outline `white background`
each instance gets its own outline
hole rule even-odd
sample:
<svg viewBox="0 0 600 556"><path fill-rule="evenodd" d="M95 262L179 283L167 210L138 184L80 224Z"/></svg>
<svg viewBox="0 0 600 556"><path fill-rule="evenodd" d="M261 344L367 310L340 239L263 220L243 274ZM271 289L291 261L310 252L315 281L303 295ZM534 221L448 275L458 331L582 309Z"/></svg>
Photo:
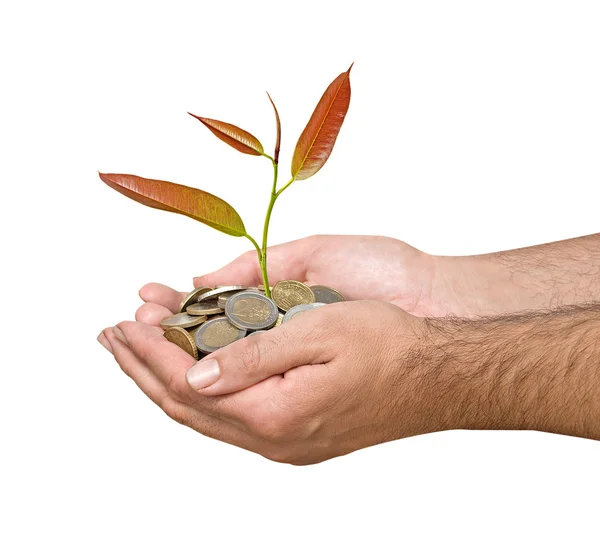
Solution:
<svg viewBox="0 0 600 556"><path fill-rule="evenodd" d="M270 151L273 144L273 115L264 90L277 101L283 124L282 175L287 177L292 147L326 85L353 61L351 108L329 163L314 179L295 184L278 202L272 223L271 244L318 233L389 234L435 254L473 254L523 246L597 232L600 191L600 7L597 2L310 2L104 2L5 2L0 9L1 84L0 88L2 292L0 554L599 554L600 443L529 432L447 432L397 441L310 467L285 466L201 436L171 421L136 388L95 340L102 328L133 316L140 285L155 280L189 291L192 277L217 268L250 247L246 240L227 237L186 218L141 207L102 185L95 172L123 172L194 185L218 194L237 207L252 234L258 236L270 188L269 161L241 155L218 141L186 111L230 121L253 132Z"/></svg>

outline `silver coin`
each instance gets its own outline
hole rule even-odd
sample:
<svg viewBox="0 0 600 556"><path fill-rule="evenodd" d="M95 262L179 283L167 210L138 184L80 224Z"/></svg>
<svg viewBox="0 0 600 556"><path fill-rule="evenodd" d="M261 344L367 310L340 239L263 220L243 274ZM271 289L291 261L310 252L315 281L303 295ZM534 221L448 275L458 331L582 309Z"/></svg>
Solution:
<svg viewBox="0 0 600 556"><path fill-rule="evenodd" d="M258 330L271 328L277 320L279 311L275 303L264 295L258 292L244 291L231 296L227 302L225 309L225 313L233 325L243 330Z"/></svg>
<svg viewBox="0 0 600 556"><path fill-rule="evenodd" d="M171 315L160 322L160 325L164 330L172 327L178 327L186 329L192 328L201 324L206 321L206 315L202 315L194 316L190 315L186 312Z"/></svg>
<svg viewBox="0 0 600 556"><path fill-rule="evenodd" d="M237 328L232 325L226 317L219 317L206 322L199 327L194 334L194 341L199 351L203 353L211 353L244 337L246 332Z"/></svg>
<svg viewBox="0 0 600 556"><path fill-rule="evenodd" d="M221 286L202 294L198 298L198 302L200 302L218 298L221 294L240 291L246 289L246 286L236 285L231 286Z"/></svg>
<svg viewBox="0 0 600 556"><path fill-rule="evenodd" d="M267 332L269 330L257 330L252 332L251 332L247 335L249 336L253 335Z"/></svg>
<svg viewBox="0 0 600 556"><path fill-rule="evenodd" d="M212 301L204 301L193 304L187 307L186 312L190 315L211 315L223 313L223 309L217 306L216 302Z"/></svg>
<svg viewBox="0 0 600 556"><path fill-rule="evenodd" d="M198 296L207 292L212 291L210 287L198 287L188 294L182 301L179 308L180 313L184 312L188 306L198 301Z"/></svg>
<svg viewBox="0 0 600 556"><path fill-rule="evenodd" d="M328 286L320 285L309 286L315 295L316 302L328 304L344 301L346 300L344 296L338 291Z"/></svg>
<svg viewBox="0 0 600 556"><path fill-rule="evenodd" d="M287 322L291 320L297 316L297 315L310 310L326 305L325 303L319 302L297 305L293 307L287 311L283 318L283 323Z"/></svg>

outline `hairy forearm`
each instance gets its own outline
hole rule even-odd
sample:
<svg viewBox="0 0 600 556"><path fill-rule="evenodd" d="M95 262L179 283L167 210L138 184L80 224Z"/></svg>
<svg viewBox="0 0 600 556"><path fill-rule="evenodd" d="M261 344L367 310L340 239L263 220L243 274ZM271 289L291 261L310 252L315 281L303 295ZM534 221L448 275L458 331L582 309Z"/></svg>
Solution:
<svg viewBox="0 0 600 556"><path fill-rule="evenodd" d="M475 429L528 429L600 439L600 303L583 306L572 306L548 312L535 312L477 319L425 319L426 347L418 355L426 363L427 373L422 380L432 394L433 418L437 420L436 429L462 428Z"/></svg>
<svg viewBox="0 0 600 556"><path fill-rule="evenodd" d="M554 308L566 305L600 302L600 233L588 236L498 253L465 257L436 257L438 287L450 301L448 311L462 316L493 315L509 312Z"/></svg>

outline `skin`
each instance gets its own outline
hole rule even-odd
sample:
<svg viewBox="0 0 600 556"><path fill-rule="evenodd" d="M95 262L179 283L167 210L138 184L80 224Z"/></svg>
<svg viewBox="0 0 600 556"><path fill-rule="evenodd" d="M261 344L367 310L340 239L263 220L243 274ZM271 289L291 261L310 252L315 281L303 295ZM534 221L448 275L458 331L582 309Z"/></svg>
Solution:
<svg viewBox="0 0 600 556"><path fill-rule="evenodd" d="M600 438L600 346L597 339L600 328L600 235L531 248L475 257L433 257L389 237L317 236L271 248L269 255L269 273L272 283L284 278L331 285L354 301L330 305L305 314L264 334L247 337L197 362L163 337L158 322L176 310L184 294L158 284L147 284L139 293L145 302L136 313L136 322L123 322L104 331L98 338L137 385L172 418L208 436L251 450L276 461L298 464L314 463L374 444L418 434L457 428L522 428ZM194 286L222 283L259 284L260 273L255 254L249 252L217 272L194 279ZM204 383L199 386L192 377L204 369Z"/></svg>

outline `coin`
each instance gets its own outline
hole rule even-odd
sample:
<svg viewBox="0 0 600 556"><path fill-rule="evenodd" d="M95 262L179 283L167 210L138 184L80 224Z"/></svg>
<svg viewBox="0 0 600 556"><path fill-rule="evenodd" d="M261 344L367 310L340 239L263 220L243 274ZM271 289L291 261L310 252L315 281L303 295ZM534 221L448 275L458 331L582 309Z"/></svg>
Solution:
<svg viewBox="0 0 600 556"><path fill-rule="evenodd" d="M253 286L247 288L247 291L251 291L260 293L265 296L265 292L264 288L262 289Z"/></svg>
<svg viewBox="0 0 600 556"><path fill-rule="evenodd" d="M315 296L316 302L320 302L328 304L344 301L346 300L344 296L338 291L328 286L320 285L309 286L313 292Z"/></svg>
<svg viewBox="0 0 600 556"><path fill-rule="evenodd" d="M249 333L248 336L249 336L253 335L267 332L267 330L256 330L254 331Z"/></svg>
<svg viewBox="0 0 600 556"><path fill-rule="evenodd" d="M208 287L200 287L195 289L186 296L183 300L180 305L179 312L184 312L188 306L198 301L198 296L212 290Z"/></svg>
<svg viewBox="0 0 600 556"><path fill-rule="evenodd" d="M229 292L221 294L219 296L217 299L217 306L224 309L226 305L227 301L230 297L239 292L233 291L235 292Z"/></svg>
<svg viewBox="0 0 600 556"><path fill-rule="evenodd" d="M283 318L283 323L290 321L298 315L304 312L326 305L325 303L319 302L314 302L316 303L303 304L295 306L287 312Z"/></svg>
<svg viewBox="0 0 600 556"><path fill-rule="evenodd" d="M273 301L262 294L257 292L245 291L232 295L227 302L225 309L225 315L234 326L243 330L257 330L266 329L272 327L277 320L279 312L277 307Z"/></svg>
<svg viewBox="0 0 600 556"><path fill-rule="evenodd" d="M315 303L315 296L311 289L303 283L293 280L284 280L279 282L272 288L271 293L273 299L280 309L287 311L293 307L302 304Z"/></svg>
<svg viewBox="0 0 600 556"><path fill-rule="evenodd" d="M198 302L206 301L212 299L218 298L222 294L230 292L234 292L239 291L246 289L246 287L240 285L228 286L218 285L221 286L202 294L198 298Z"/></svg>
<svg viewBox="0 0 600 556"><path fill-rule="evenodd" d="M160 322L160 326L164 329L175 327L187 329L194 327L203 323L207 319L206 315L202 315L194 316L190 315L186 312L181 312L167 317Z"/></svg>
<svg viewBox="0 0 600 556"><path fill-rule="evenodd" d="M178 327L172 327L165 330L164 337L171 342L175 344L197 360L198 358L198 350L193 338L185 329Z"/></svg>
<svg viewBox="0 0 600 556"><path fill-rule="evenodd" d="M197 316L200 315L209 315L223 313L223 309L219 307L212 301L203 301L190 305L186 310L189 315Z"/></svg>
<svg viewBox="0 0 600 556"><path fill-rule="evenodd" d="M283 320L285 315L286 314L280 311L279 312L276 323L275 322L274 327L280 326L283 322Z"/></svg>
<svg viewBox="0 0 600 556"><path fill-rule="evenodd" d="M195 344L200 351L204 353L211 353L237 340L242 339L245 335L245 331L239 329L233 326L226 317L219 317L206 322L197 329L194 338Z"/></svg>

